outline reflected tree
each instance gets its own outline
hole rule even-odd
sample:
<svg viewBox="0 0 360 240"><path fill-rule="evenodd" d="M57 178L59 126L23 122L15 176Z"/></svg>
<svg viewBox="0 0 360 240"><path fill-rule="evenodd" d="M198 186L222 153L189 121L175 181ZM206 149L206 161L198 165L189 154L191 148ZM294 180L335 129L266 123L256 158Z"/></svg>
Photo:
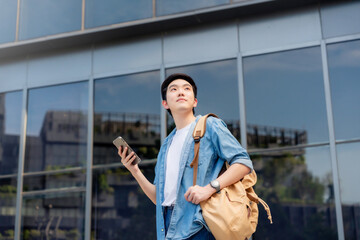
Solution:
<svg viewBox="0 0 360 240"><path fill-rule="evenodd" d="M307 170L306 161L304 154L304 150L294 150L293 152L271 153L259 155L253 155L252 159L258 175L258 180L255 189L259 196L265 200L269 205L271 209L274 221L274 225L269 225L266 221L266 217L263 211L259 211L259 223L257 231L253 237L254 240L261 239L293 239L297 240L324 239L337 239L336 224L332 222L332 218L335 213L331 201L325 197L329 185L332 186L329 182L329 178L321 179L314 176Z"/></svg>

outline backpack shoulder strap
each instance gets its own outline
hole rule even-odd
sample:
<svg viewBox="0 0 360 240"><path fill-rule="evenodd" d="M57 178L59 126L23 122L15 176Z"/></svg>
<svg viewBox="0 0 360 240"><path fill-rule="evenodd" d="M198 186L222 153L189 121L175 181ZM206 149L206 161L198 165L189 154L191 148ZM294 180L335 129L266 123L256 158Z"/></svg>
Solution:
<svg viewBox="0 0 360 240"><path fill-rule="evenodd" d="M200 144L200 140L204 135L206 131L206 121L209 116L212 116L218 118L217 115L210 113L206 115L201 117L196 124L196 125L193 132L193 136L195 144L194 147L194 158L191 164L189 165L194 169L193 172L193 185L196 185L197 173L198 167L198 163Z"/></svg>

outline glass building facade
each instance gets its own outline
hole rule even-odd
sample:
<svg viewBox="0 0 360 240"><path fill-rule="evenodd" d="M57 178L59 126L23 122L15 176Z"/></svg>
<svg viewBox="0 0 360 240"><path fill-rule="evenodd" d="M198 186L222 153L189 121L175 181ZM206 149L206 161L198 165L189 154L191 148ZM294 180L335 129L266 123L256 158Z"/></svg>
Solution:
<svg viewBox="0 0 360 240"><path fill-rule="evenodd" d="M164 78L174 72L182 72L191 75L198 85L198 105L195 114L215 113L223 119L234 136L249 152L258 176L256 191L271 207L274 224L268 224L265 211L260 208L259 225L252 239L319 239L360 240L360 174L360 107L360 1L314 1L296 8L272 4L267 1L222 0L204 1L147 0L135 1L56 0L27 1L0 0L0 240L21 239L156 239L155 226L155 207L141 190L132 176L122 165L112 142L119 135L123 136L141 157L140 168L150 181L154 180L156 159L161 144L175 123L161 106L160 86Z"/></svg>

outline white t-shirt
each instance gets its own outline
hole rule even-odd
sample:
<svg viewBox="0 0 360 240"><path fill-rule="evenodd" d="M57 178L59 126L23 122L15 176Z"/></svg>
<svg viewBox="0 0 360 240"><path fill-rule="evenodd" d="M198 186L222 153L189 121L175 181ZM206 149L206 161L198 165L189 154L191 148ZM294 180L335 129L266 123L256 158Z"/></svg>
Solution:
<svg viewBox="0 0 360 240"><path fill-rule="evenodd" d="M177 130L173 138L170 146L168 152L166 160L166 173L164 191L164 201L161 206L170 206L174 204L176 200L176 196L177 186L180 164L180 159L185 139L189 131L191 124L190 124L185 127L179 130Z"/></svg>

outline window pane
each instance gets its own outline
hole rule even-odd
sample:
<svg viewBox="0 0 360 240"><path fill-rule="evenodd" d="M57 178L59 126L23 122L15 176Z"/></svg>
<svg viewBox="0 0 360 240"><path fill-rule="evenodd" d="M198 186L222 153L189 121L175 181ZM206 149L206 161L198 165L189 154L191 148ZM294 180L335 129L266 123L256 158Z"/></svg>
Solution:
<svg viewBox="0 0 360 240"><path fill-rule="evenodd" d="M17 173L17 169L19 157L19 140L21 124L22 93L23 92L13 92L9 93L0 93L0 175Z"/></svg>
<svg viewBox="0 0 360 240"><path fill-rule="evenodd" d="M17 1L11 0L4 0L0 1L0 44L2 43L11 42L15 41L16 29L17 7Z"/></svg>
<svg viewBox="0 0 360 240"><path fill-rule="evenodd" d="M335 130L335 136L337 140L342 140L356 138L360 138L360 110L359 106L360 100L360 81L359 77L360 73L360 41L352 41L343 43L328 45L327 49L328 51L328 56L329 74L331 87L331 91L333 111Z"/></svg>
<svg viewBox="0 0 360 240"><path fill-rule="evenodd" d="M91 230L93 234L93 239L138 239L151 240L156 239L156 221L155 206L147 197L140 188L136 181L129 172L129 171L123 168L117 168L115 169L95 170L93 176L92 221L92 225ZM152 182L154 178L154 174L155 160L152 163L141 167L145 176Z"/></svg>
<svg viewBox="0 0 360 240"><path fill-rule="evenodd" d="M269 148L290 145L307 144L328 141L328 132L324 91L320 48L311 48L282 52L244 58L244 77L246 104L247 132L248 148Z"/></svg>
<svg viewBox="0 0 360 240"><path fill-rule="evenodd" d="M82 0L30 0L32 1L25 0L21 0L20 10L19 40L24 40L44 36L67 32L78 30L81 30L82 1Z"/></svg>
<svg viewBox="0 0 360 240"><path fill-rule="evenodd" d="M0 178L0 236L6 237L1 239L14 239L14 235L16 207L16 202L17 182L15 178Z"/></svg>
<svg viewBox="0 0 360 240"><path fill-rule="evenodd" d="M105 0L100 1L96 0L86 0L86 6L85 27L89 28L113 24L130 21L152 17L153 13L153 0L139 0L135 1L131 0L124 0L120 1L116 0Z"/></svg>
<svg viewBox="0 0 360 240"><path fill-rule="evenodd" d="M186 73L194 79L198 89L197 94L198 104L195 110L196 115L199 114L204 115L208 113L214 113L224 120L228 126L229 129L236 138L240 141L239 100L236 60L225 60L227 61L222 61L196 65L168 69L166 72L167 76L174 73ZM168 127L170 129L174 126L172 121ZM169 115L167 119L172 119Z"/></svg>
<svg viewBox="0 0 360 240"><path fill-rule="evenodd" d="M360 13L359 15L360 7L360 3L357 1L352 1L348 2L344 1L337 3L322 7L320 14L322 27L322 31L325 38L328 38L338 36L360 33Z"/></svg>
<svg viewBox="0 0 360 240"><path fill-rule="evenodd" d="M337 230L333 190L332 173L330 155L328 146L324 147L308 148L302 148L285 151L268 152L256 154L250 154L254 164L258 179L255 189L260 198L267 202L270 207L274 223L270 225L263 208L259 205L259 225L253 239L337 239Z"/></svg>
<svg viewBox="0 0 360 240"><path fill-rule="evenodd" d="M112 142L117 136L122 136L140 157L143 160L156 158L160 145L160 94L159 71L154 72L150 72L130 75L113 77L95 81L94 134L94 164L116 163L120 161L116 148Z"/></svg>
<svg viewBox="0 0 360 240"><path fill-rule="evenodd" d="M25 172L56 170L60 169L85 165L86 161L87 123L88 99L88 86L87 82L76 83L35 89L29 90L28 99L28 113L25 160Z"/></svg>
<svg viewBox="0 0 360 240"><path fill-rule="evenodd" d="M360 239L360 191L359 185L360 181L359 168L360 170L360 143L359 142L355 143L343 144L338 144L337 147L338 164L340 180L340 189L342 205L343 217L345 236L346 239Z"/></svg>
<svg viewBox="0 0 360 240"><path fill-rule="evenodd" d="M231 1L227 0L199 0L195 1L189 0L184 0L180 1L176 0L157 0L156 3L156 15L159 16L171 14L199 9L203 8L212 7L229 3Z"/></svg>
<svg viewBox="0 0 360 240"><path fill-rule="evenodd" d="M27 196L23 198L21 239L84 239L84 217L85 193L79 192L81 193L59 193L43 195Z"/></svg>
<svg viewBox="0 0 360 240"><path fill-rule="evenodd" d="M32 191L50 189L62 188L75 187L85 187L85 175L83 171L74 171L70 172L62 172L56 173L37 176L24 176L23 191Z"/></svg>

